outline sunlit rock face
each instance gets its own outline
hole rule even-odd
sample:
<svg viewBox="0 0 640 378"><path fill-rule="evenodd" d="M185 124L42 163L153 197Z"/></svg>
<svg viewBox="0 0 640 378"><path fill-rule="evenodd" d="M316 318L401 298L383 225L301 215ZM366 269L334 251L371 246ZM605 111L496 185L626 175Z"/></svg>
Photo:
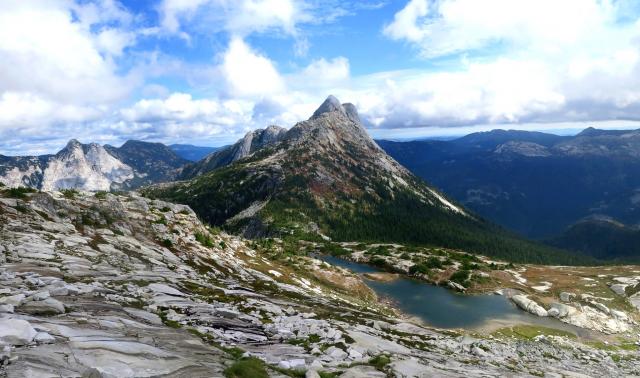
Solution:
<svg viewBox="0 0 640 378"><path fill-rule="evenodd" d="M120 184L135 177L133 169L110 154L101 146L94 143L84 146L75 140L71 140L66 147L52 158L44 172L44 176L41 186L42 190L51 190L75 188L90 191L107 190L111 189L113 183Z"/></svg>
<svg viewBox="0 0 640 378"><path fill-rule="evenodd" d="M95 191L119 189L130 189L153 183L174 180L179 170L187 161L179 157L167 147L161 144L136 141L129 141L121 147L103 146L95 143L83 144L74 139L55 155L16 157L0 156L0 182L7 186L13 187L24 186L47 191L51 190L72 189Z"/></svg>

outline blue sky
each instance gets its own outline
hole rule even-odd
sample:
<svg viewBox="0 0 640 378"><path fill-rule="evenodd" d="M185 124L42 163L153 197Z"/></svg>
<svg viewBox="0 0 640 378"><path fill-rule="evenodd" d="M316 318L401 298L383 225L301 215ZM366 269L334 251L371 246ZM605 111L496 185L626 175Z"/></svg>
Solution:
<svg viewBox="0 0 640 378"><path fill-rule="evenodd" d="M368 1L300 0L5 0L0 3L0 153L10 155L56 152L69 138L118 145L129 139L217 146L232 142L250 130L274 124L289 127L308 117L329 93L356 105L372 136L395 139L458 135L497 127L566 133L589 126L613 128L640 128L640 2L629 0L372 0Z"/></svg>

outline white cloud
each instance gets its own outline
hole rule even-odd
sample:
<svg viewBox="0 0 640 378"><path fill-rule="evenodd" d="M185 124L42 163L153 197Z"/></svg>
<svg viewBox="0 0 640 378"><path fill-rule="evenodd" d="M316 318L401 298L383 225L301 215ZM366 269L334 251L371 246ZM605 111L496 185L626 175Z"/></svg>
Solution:
<svg viewBox="0 0 640 378"><path fill-rule="evenodd" d="M383 29L384 33L392 39L406 40L419 46L424 57L436 57L481 48L496 42L505 43L542 51L560 52L563 46L573 46L584 43L592 43L597 34L604 32L608 34L609 28L615 21L618 9L611 0L566 0L562 1L546 0L444 0L440 1L412 0L394 16L394 20Z"/></svg>
<svg viewBox="0 0 640 378"><path fill-rule="evenodd" d="M252 121L253 102L240 100L194 99L191 94L176 92L164 98L143 99L126 108L120 110L111 117L100 122L92 123L98 128L110 130L116 135L119 142L129 139L139 139L159 141L170 143L178 141L185 141L197 144L210 144L212 140L221 140L221 143L228 143L235 140L255 126Z"/></svg>
<svg viewBox="0 0 640 378"><path fill-rule="evenodd" d="M275 30L292 35L296 33L296 23L307 18L302 2L294 0L163 0L159 7L163 28L170 33L176 33L188 38L188 33L183 29L203 29L209 32L226 31L232 34L242 36L255 32L263 32Z"/></svg>
<svg viewBox="0 0 640 378"><path fill-rule="evenodd" d="M348 80L350 75L350 67L348 59L344 57L337 57L327 61L324 57L313 61L298 74L293 76L290 81L293 81L292 85L300 86L298 85L306 86L310 84L315 87L324 87L334 85L344 85L346 80Z"/></svg>
<svg viewBox="0 0 640 378"><path fill-rule="evenodd" d="M388 79L387 89L368 91L375 105L365 111L371 123L382 127L415 126L451 126L501 122L552 121L585 121L597 119L635 118L640 99L640 52L638 42L640 35L640 22L620 22L621 17L630 17L623 3L604 0L488 0L484 1L464 0L411 0L383 29L383 34L392 39L405 41L416 47L424 59L463 54L457 67L433 72L397 73Z"/></svg>
<svg viewBox="0 0 640 378"><path fill-rule="evenodd" d="M0 2L0 93L3 111L0 115L2 126L30 125L42 123L51 124L73 120L92 119L101 113L106 105L123 99L133 86L131 81L116 74L117 67L112 60L113 56L121 54L123 49L132 42L132 38L114 27L92 32L90 28L99 26L93 22L113 21L117 18L125 17L118 8L109 12L97 14L68 1L25 1L10 0ZM110 1L100 3L109 8ZM85 15L88 19L73 19ZM33 109L33 111L23 111L23 107Z"/></svg>
<svg viewBox="0 0 640 378"><path fill-rule="evenodd" d="M220 68L223 76L227 83L228 89L231 95L243 97L262 96L278 93L284 89L284 83L282 78L272 62L266 57L255 52L240 38L233 38L230 43L228 49L224 55L222 64Z"/></svg>
<svg viewBox="0 0 640 378"><path fill-rule="evenodd" d="M412 0L401 10L395 14L393 22L386 26L383 30L385 34L394 39L406 39L412 42L419 42L424 38L425 32L418 24L418 20L427 15L428 11L428 4L427 0Z"/></svg>

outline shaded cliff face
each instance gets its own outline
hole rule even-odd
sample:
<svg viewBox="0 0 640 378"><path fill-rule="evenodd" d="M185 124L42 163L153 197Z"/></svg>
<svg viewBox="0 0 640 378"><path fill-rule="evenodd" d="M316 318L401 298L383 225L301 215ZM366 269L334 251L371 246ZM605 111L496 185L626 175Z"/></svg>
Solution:
<svg viewBox="0 0 640 378"><path fill-rule="evenodd" d="M0 182L12 187L26 186L43 190L76 189L92 191L118 189L128 189L159 182L169 181L175 178L178 169L188 162L179 157L163 144L134 141L129 141L119 148L94 144L82 144L72 139L58 154L35 157L0 157Z"/></svg>
<svg viewBox="0 0 640 378"><path fill-rule="evenodd" d="M249 237L284 236L298 233L332 238L338 240L405 242L445 246L533 261L543 255L561 259L567 256L523 241L474 216L415 176L384 152L369 136L361 123L354 105L340 103L336 98L329 97L308 120L299 123L286 132L280 142L255 151L251 155L188 181L156 186L143 190L146 195L188 204L204 219L211 224L223 226Z"/></svg>

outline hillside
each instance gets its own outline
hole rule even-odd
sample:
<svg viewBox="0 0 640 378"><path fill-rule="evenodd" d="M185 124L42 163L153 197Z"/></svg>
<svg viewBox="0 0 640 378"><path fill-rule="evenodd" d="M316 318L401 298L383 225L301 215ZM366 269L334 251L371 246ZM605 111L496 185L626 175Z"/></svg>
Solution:
<svg viewBox="0 0 640 378"><path fill-rule="evenodd" d="M640 260L640 229L622 224L607 218L595 218L582 220L571 226L561 234L547 241L551 245L561 248L585 254L600 259L614 259L620 261L636 261Z"/></svg>
<svg viewBox="0 0 640 378"><path fill-rule="evenodd" d="M320 234L342 241L398 242L435 245L503 257L516 261L574 263L585 260L517 238L456 204L412 174L383 151L367 134L353 105L341 103L330 96L308 120L298 123L285 134L281 142L262 149L230 165L217 169L188 181L155 186L144 190L145 195L190 205L205 221L251 237L289 235L293 233L316 237Z"/></svg>

